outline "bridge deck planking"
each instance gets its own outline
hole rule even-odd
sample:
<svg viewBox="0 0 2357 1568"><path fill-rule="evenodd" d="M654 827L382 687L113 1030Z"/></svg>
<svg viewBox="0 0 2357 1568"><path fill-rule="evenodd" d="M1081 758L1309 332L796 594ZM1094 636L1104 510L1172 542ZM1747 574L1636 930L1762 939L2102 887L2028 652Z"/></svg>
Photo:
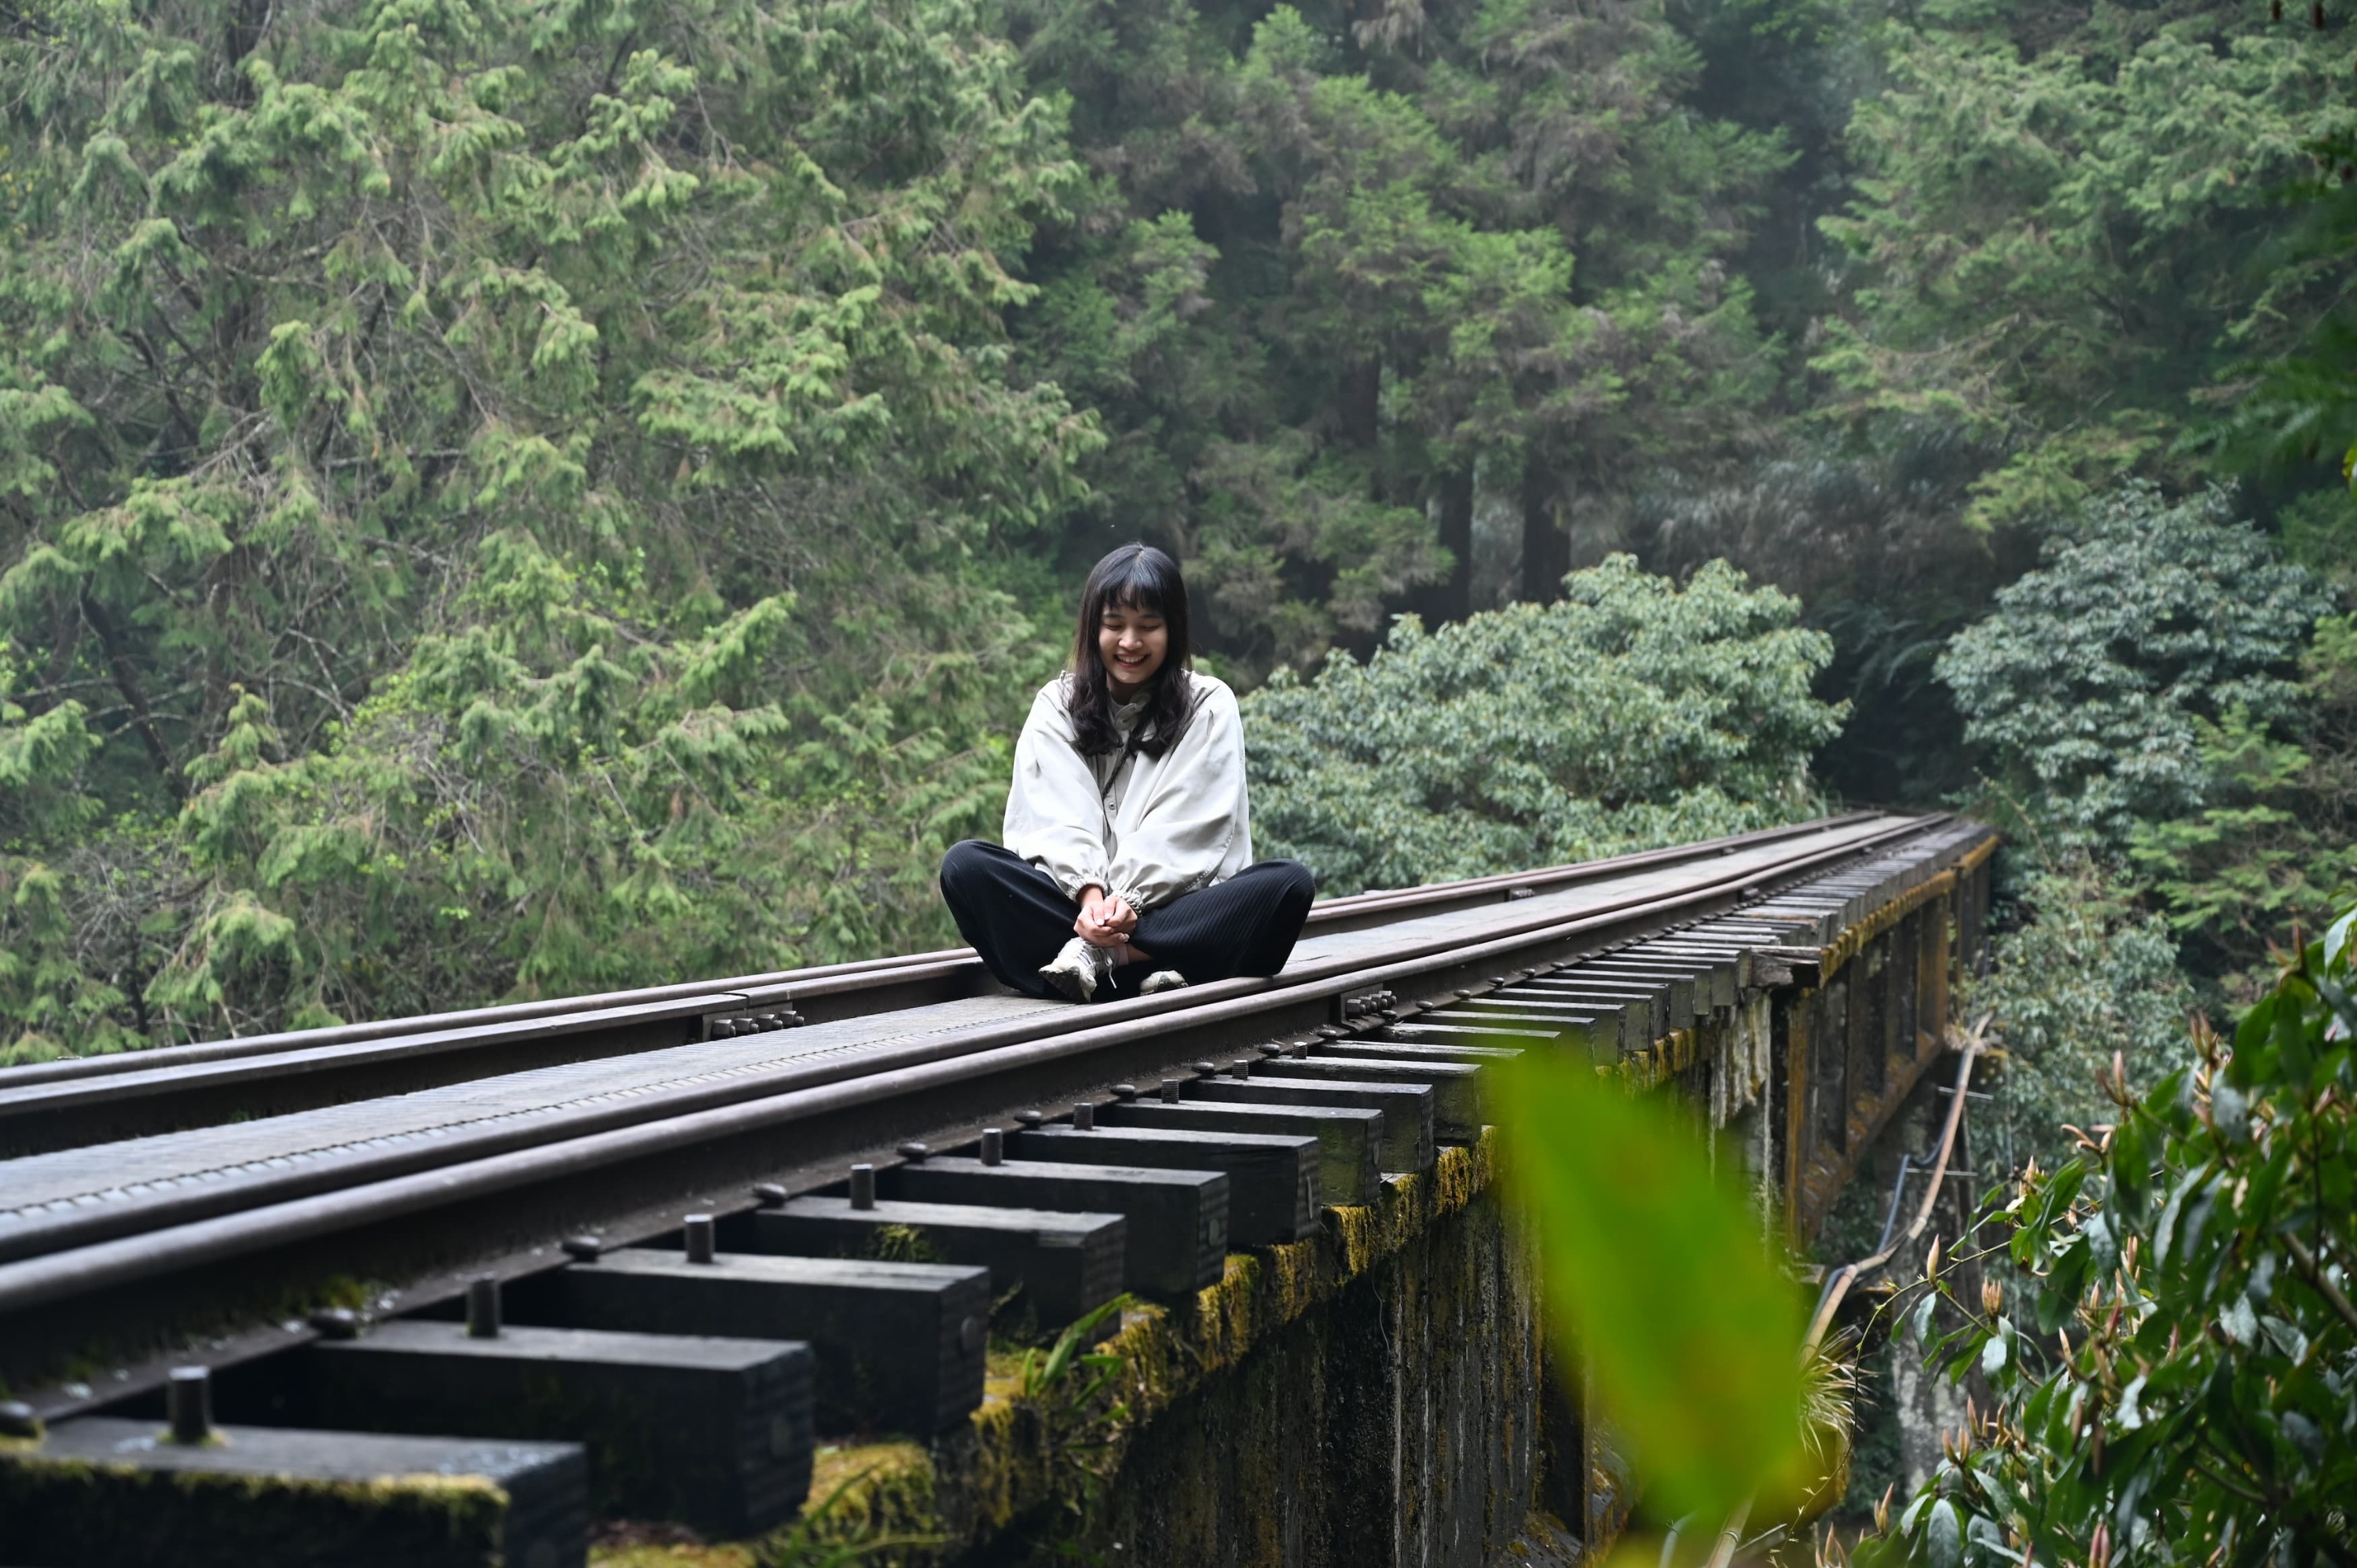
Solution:
<svg viewBox="0 0 2357 1568"><path fill-rule="evenodd" d="M924 1040L944 1041L1070 1005L994 994L822 1023L790 1031L740 1036L535 1069L285 1115L0 1161L0 1247L21 1256L48 1222L72 1219L93 1208L142 1207L197 1187L211 1195L243 1185L274 1190L297 1168L411 1148L455 1159L454 1146L483 1137L530 1136L532 1123L831 1057L854 1066L860 1056ZM1383 951L1409 940L1478 940L1498 925L1498 907L1480 906L1303 939L1289 967ZM1671 893L1694 879L1697 866L1673 865L1536 895L1510 906L1517 922L1542 916L1569 919L1630 900ZM1736 877L1755 865L1765 875L1797 854L1867 838L1906 819L1890 817L1844 824L1804 838L1735 850L1699 867L1715 877Z"/></svg>

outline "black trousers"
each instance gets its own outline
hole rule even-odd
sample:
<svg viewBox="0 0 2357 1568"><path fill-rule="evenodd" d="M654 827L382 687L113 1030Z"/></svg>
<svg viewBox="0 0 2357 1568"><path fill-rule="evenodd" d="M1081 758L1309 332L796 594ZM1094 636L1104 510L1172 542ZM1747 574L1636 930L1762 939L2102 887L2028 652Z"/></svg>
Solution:
<svg viewBox="0 0 2357 1568"><path fill-rule="evenodd" d="M1312 875L1297 861L1278 860L1257 863L1226 881L1191 893L1142 914L1131 940L1152 956L1149 962L1124 966L1114 973L1116 991L1134 992L1148 972L1171 968L1196 984L1243 975L1272 976L1281 970L1297 938L1315 894ZM939 874L942 893L962 933L1001 983L1031 996L1059 996L1039 972L1073 936L1079 907L1047 874L997 844L969 839L951 848Z"/></svg>

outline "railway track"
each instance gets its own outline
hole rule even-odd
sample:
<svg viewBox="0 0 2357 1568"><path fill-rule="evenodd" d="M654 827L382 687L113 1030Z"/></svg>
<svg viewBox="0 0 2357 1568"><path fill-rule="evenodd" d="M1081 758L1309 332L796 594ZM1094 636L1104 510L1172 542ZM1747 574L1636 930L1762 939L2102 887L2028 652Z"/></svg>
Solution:
<svg viewBox="0 0 2357 1568"><path fill-rule="evenodd" d="M956 951L0 1071L0 1373L31 1395L0 1410L0 1498L85 1562L139 1560L124 1509L56 1481L101 1457L137 1478L308 1475L330 1484L429 1473L478 1477L509 1500L493 1523L509 1562L576 1563L591 1511L675 1519L726 1534L759 1530L801 1505L814 1432L946 1430L974 1408L992 1333L1046 1334L1123 1291L1175 1300L1218 1280L1227 1253L1314 1234L1323 1208L1373 1202L1382 1183L1479 1135L1482 1064L1515 1048L1574 1049L1609 1067L1798 977L1843 929L1965 854L1987 831L1950 819L1857 815L1655 854L1323 903L1285 974L1082 1008L995 993L970 953ZM321 1561L368 1562L382 1521Z"/></svg>
<svg viewBox="0 0 2357 1568"><path fill-rule="evenodd" d="M0 1159L308 1109L555 1065L914 1008L992 993L996 988L970 948L914 955L53 1061L0 1070ZM1866 820L1857 814L1629 856L1320 901L1308 917L1307 934L1337 933L1594 883L1651 866L1687 864Z"/></svg>

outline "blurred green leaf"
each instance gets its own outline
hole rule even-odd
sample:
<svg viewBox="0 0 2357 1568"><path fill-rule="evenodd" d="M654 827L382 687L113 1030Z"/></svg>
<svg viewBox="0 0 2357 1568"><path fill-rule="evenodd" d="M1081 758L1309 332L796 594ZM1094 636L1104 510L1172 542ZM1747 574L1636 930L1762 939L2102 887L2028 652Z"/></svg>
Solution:
<svg viewBox="0 0 2357 1568"><path fill-rule="evenodd" d="M1558 1344L1585 1365L1604 1412L1631 1444L1657 1514L1723 1518L1754 1497L1764 1510L1797 1494L1807 1477L1801 1443L1804 1384L1798 1359L1804 1318L1794 1286L1771 1258L1754 1209L1715 1176L1688 1122L1597 1075L1585 1062L1531 1051L1503 1067L1492 1113L1506 1133L1509 1190L1534 1224L1550 1324Z"/></svg>

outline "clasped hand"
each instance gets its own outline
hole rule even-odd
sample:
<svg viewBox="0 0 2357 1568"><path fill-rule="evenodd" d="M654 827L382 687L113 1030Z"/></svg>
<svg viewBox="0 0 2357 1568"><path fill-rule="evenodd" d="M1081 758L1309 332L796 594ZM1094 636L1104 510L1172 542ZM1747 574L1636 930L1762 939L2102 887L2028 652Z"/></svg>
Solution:
<svg viewBox="0 0 2357 1568"><path fill-rule="evenodd" d="M1084 897L1082 909L1073 928L1076 935L1092 945L1104 948L1121 948L1135 930L1138 918L1136 913L1120 897L1104 896L1092 889Z"/></svg>

